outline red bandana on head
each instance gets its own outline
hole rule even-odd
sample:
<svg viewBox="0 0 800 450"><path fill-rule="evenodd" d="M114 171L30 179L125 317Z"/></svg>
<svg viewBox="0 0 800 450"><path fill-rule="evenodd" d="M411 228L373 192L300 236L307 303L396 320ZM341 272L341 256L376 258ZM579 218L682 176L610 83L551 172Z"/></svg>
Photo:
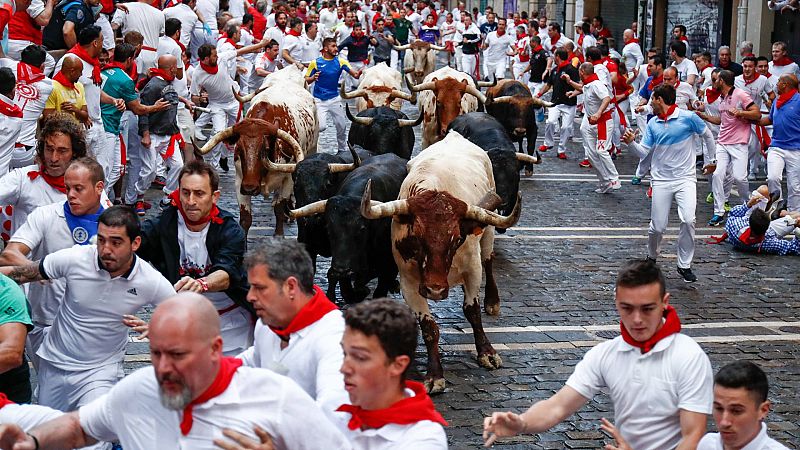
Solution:
<svg viewBox="0 0 800 450"><path fill-rule="evenodd" d="M24 84L31 84L41 80L45 78L43 71L39 68L28 64L23 62L19 62L17 68L17 82Z"/></svg>
<svg viewBox="0 0 800 450"><path fill-rule="evenodd" d="M781 108L797 94L798 94L798 90L790 90L786 92L783 92L785 93L779 95L776 102L776 108L779 109Z"/></svg>
<svg viewBox="0 0 800 450"><path fill-rule="evenodd" d="M792 59L785 55L780 58L776 60L773 60L773 64L777 66L785 66L789 65L793 63Z"/></svg>
<svg viewBox="0 0 800 450"><path fill-rule="evenodd" d="M657 115L660 120L666 121L674 112L677 106L677 105L673 104L668 107L666 113L660 114Z"/></svg>
<svg viewBox="0 0 800 450"><path fill-rule="evenodd" d="M172 206L176 207L187 225L197 226L212 222L216 224L223 224L223 219L219 215L219 210L216 205L213 205L209 214L205 217L197 221L193 221L187 217L183 208L180 198L179 189L175 189L168 197L171 201Z"/></svg>
<svg viewBox="0 0 800 450"><path fill-rule="evenodd" d="M98 58L92 58L84 48L76 44L66 53L71 53L76 55L82 60L87 63L91 64L93 67L91 79L94 84L99 86L102 82L100 74L100 62Z"/></svg>
<svg viewBox="0 0 800 450"><path fill-rule="evenodd" d="M278 329L271 326L269 328L284 341L288 340L291 334L303 329L316 322L328 313L339 308L328 299L323 291L318 286L313 285L314 294L308 302L295 316L286 327L282 329Z"/></svg>
<svg viewBox="0 0 800 450"><path fill-rule="evenodd" d="M62 193L66 193L66 187L64 183L64 177L54 177L47 174L40 166L39 171L29 171L27 174L31 181L35 180L37 177L41 176L45 181L49 185L55 189Z"/></svg>
<svg viewBox="0 0 800 450"><path fill-rule="evenodd" d="M201 62L200 63L200 67L206 72L212 75L216 74L218 72L219 66L217 65L213 66L207 65Z"/></svg>
<svg viewBox="0 0 800 450"><path fill-rule="evenodd" d="M427 420L438 423L444 426L448 425L444 418L436 410L422 382L406 381L405 386L413 391L415 395L401 400L384 409L374 410L366 410L358 406L347 404L341 406L336 410L351 413L351 418L348 424L348 429L353 430L365 428L378 429L388 424L408 425Z"/></svg>
<svg viewBox="0 0 800 450"><path fill-rule="evenodd" d="M654 348L659 341L673 334L679 333L681 329L681 325L676 311L670 304L665 308L664 315L665 321L661 328L657 330L653 336L645 342L641 342L634 340L625 327L624 324L620 323L621 334L625 342L632 346L639 348L642 354L646 354Z"/></svg>
<svg viewBox="0 0 800 450"><path fill-rule="evenodd" d="M191 430L193 423L193 417L192 412L195 405L204 403L222 394L229 386L237 370L243 363L241 359L229 357L223 357L220 361L220 368L213 382L200 396L193 400L184 408L180 428L182 435L187 436Z"/></svg>

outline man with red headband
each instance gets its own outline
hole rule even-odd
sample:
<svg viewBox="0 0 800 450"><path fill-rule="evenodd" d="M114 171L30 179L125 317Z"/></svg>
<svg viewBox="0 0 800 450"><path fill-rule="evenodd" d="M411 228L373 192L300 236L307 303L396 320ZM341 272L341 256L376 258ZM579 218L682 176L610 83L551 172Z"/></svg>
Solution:
<svg viewBox="0 0 800 450"><path fill-rule="evenodd" d="M219 176L208 163L201 160L192 160L176 173L180 188L170 195L171 204L156 218L143 222L142 243L137 254L151 263L173 284L176 291L189 291L201 293L212 301L220 317L224 342L223 352L228 355L237 355L252 345L252 317L246 308L251 309L245 298L248 289L247 280L241 267L245 246L244 232L232 214L217 207L219 196Z"/></svg>
<svg viewBox="0 0 800 450"><path fill-rule="evenodd" d="M635 449L694 449L706 431L707 416L711 411L713 397L711 364L707 356L695 341L680 332L681 326L676 310L669 304L670 294L666 292L665 279L659 267L651 260L635 260L627 263L619 272L616 283L615 302L620 318L621 336L598 345L588 351L562 389L548 399L536 403L524 413L497 412L484 419L484 436L487 446L499 438L526 433L537 433L546 431L576 412L601 390L608 393L614 408L615 426L603 418L603 428L620 436Z"/></svg>
<svg viewBox="0 0 800 450"><path fill-rule="evenodd" d="M247 254L244 264L247 270L250 287L247 298L254 308L260 320L256 323L254 345L239 356L246 366L267 368L291 378L313 398L331 420L336 420L335 409L348 400L342 375L339 371L343 358L340 346L344 329L344 321L338 307L329 300L321 289L313 283L314 265L303 245L293 240L267 238Z"/></svg>
<svg viewBox="0 0 800 450"><path fill-rule="evenodd" d="M181 293L165 300L153 313L149 331L150 349L153 365L139 370L124 379L105 395L83 407L25 432L17 425L0 425L0 442L23 448L82 448L97 441L119 441L125 450L177 449L210 450L231 442L226 438L232 432L257 441L273 438L281 449L350 449L345 437L327 420L311 398L291 380L264 369L242 367L242 360L223 356L219 319L213 305L199 294Z"/></svg>
<svg viewBox="0 0 800 450"><path fill-rule="evenodd" d="M773 43L771 52L772 56L772 61L769 62L769 72L774 76L779 77L784 74L793 74L800 77L800 67L788 55L787 46L786 42L778 41Z"/></svg>

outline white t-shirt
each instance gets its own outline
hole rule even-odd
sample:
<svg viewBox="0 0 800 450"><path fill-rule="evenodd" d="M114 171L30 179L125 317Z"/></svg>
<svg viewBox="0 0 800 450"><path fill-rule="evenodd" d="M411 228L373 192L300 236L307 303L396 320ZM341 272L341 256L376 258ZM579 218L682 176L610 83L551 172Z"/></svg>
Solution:
<svg viewBox="0 0 800 450"><path fill-rule="evenodd" d="M285 49L289 55L295 62L302 62L303 52L303 46L302 44L303 36L299 36L287 35L284 39L283 45L281 48L281 55Z"/></svg>
<svg viewBox="0 0 800 450"><path fill-rule="evenodd" d="M319 16L319 23L324 26L324 29L326 33L330 32L336 25L339 21L337 12L336 8L331 9L325 8L320 11Z"/></svg>
<svg viewBox="0 0 800 450"><path fill-rule="evenodd" d="M680 81L676 87L676 103L680 109L689 110L689 105L697 99L696 91L694 87L685 82Z"/></svg>
<svg viewBox="0 0 800 450"><path fill-rule="evenodd" d="M237 19L241 19L245 12L245 6L243 0L229 0L229 6L228 11L232 16L233 18Z"/></svg>
<svg viewBox="0 0 800 450"><path fill-rule="evenodd" d="M232 88L239 92L238 83L234 82L227 70L228 65L232 60L235 65L236 53L235 49L224 52L218 52L218 69L216 74L210 74L201 68L194 71L192 75L192 81L189 92L193 95L200 95L201 90L205 89L208 94L209 105L229 105L234 103L238 103L233 94Z"/></svg>
<svg viewBox="0 0 800 450"><path fill-rule="evenodd" d="M21 129L23 125L23 117L13 117L0 114L0 156L0 160L4 161L4 167L0 167L0 176L4 175L7 173L12 154L19 137ZM15 101L12 99L0 94L0 103L4 103L9 108L15 106Z"/></svg>
<svg viewBox="0 0 800 450"><path fill-rule="evenodd" d="M604 62L599 64L594 64L594 72L597 76L599 80L603 82L609 92L613 92L613 85L610 72Z"/></svg>
<svg viewBox="0 0 800 450"><path fill-rule="evenodd" d="M622 55L624 59L626 70L631 71L646 62L642 53L639 43L633 42L625 45L622 52Z"/></svg>
<svg viewBox="0 0 800 450"><path fill-rule="evenodd" d="M101 109L100 105L101 91L101 85L95 85L92 79L93 69L94 66L73 54L66 54L57 62L54 73L58 73L61 69L65 57L68 55L81 61L83 68L82 74L78 80L84 87L85 100L89 117L93 123L93 126L98 126L102 128Z"/></svg>
<svg viewBox="0 0 800 450"><path fill-rule="evenodd" d="M598 112L604 98L611 96L610 91L602 80L593 81L583 86L583 93L585 112L584 120L588 120L588 116L593 115ZM604 112L607 111L613 107L613 103L610 103Z"/></svg>
<svg viewBox="0 0 800 450"><path fill-rule="evenodd" d="M187 450L215 450L213 439L228 440L222 436L222 428L231 428L251 439L259 441L253 430L256 425L265 430L273 439L276 449L310 450L351 448L345 438L325 417L313 400L290 379L267 370L247 367L238 368L227 389L220 395L193 407L193 423L190 432L184 436L179 429L183 411L169 410L163 407L159 399L159 388L153 367L149 366L138 370L122 380L106 394L79 409L80 425L87 434L101 441L119 441L126 450L176 449Z"/></svg>
<svg viewBox="0 0 800 450"><path fill-rule="evenodd" d="M63 249L69 248L75 245L64 215L64 200L59 202L39 207L33 210L19 229L14 233L9 242L21 243L31 249L30 259L34 261L43 259L47 255ZM44 283L28 283L28 296L31 306L31 316L34 323L43 326L52 325L66 288L66 281L61 278Z"/></svg>
<svg viewBox="0 0 800 450"><path fill-rule="evenodd" d="M179 2L177 5L164 9L163 14L164 12L165 19L175 18L181 21L181 34L179 39L183 45L188 47L190 43L193 31L199 19L198 19L197 15L189 6Z"/></svg>
<svg viewBox="0 0 800 450"><path fill-rule="evenodd" d="M782 66L775 65L773 61L769 61L769 72L774 76L780 78L781 75L786 74L794 74L800 78L800 68L797 64L793 62L790 64Z"/></svg>
<svg viewBox="0 0 800 450"><path fill-rule="evenodd" d="M701 74L702 82L699 86L699 90L703 91L706 89L711 87L712 81L712 73L715 67L709 66L702 70Z"/></svg>
<svg viewBox="0 0 800 450"><path fill-rule="evenodd" d="M301 40L302 54L301 61L304 63L308 63L317 59L321 54L321 43L320 34L317 34L316 39L312 40L304 35Z"/></svg>
<svg viewBox="0 0 800 450"><path fill-rule="evenodd" d="M282 50L284 45L283 43L286 36L282 30L276 26L268 28L265 32L265 38L273 39L279 43L279 49Z"/></svg>
<svg viewBox="0 0 800 450"><path fill-rule="evenodd" d="M551 42L551 38L546 34L546 39L542 40L542 44L543 48L547 51L549 56L554 56L553 46L557 49L561 48L569 42L573 42L570 39L563 35L561 35L559 39L554 43Z"/></svg>
<svg viewBox="0 0 800 450"><path fill-rule="evenodd" d="M186 70L183 61L181 48L175 40L166 36L160 36L157 51L158 56L167 55L175 56L177 60L177 68ZM184 98L188 98L188 86L186 82L186 73L184 73L182 78L178 78L177 76L172 84L177 94Z"/></svg>
<svg viewBox="0 0 800 450"><path fill-rule="evenodd" d="M772 84L767 77L759 75L756 79L749 83L746 83L743 75L735 76L734 87L746 91L750 96L754 103L758 106L759 110L762 108L763 98L768 97L769 93L772 92Z"/></svg>
<svg viewBox="0 0 800 450"><path fill-rule="evenodd" d="M575 41L576 49L579 45L585 55L585 50L590 47L596 46L597 42L593 35L589 34L584 35L584 36L581 44L578 44L578 41ZM547 37L547 34L544 35ZM580 37L577 38L580 39Z"/></svg>
<svg viewBox="0 0 800 450"><path fill-rule="evenodd" d="M113 16L112 23L119 25L122 29L123 34L130 30L135 30L142 34L144 40L143 47L157 48L159 36L163 34L165 29L165 14L160 10L146 3L138 2L130 2L125 4L128 10L128 14L121 10L117 10Z"/></svg>
<svg viewBox="0 0 800 450"><path fill-rule="evenodd" d="M226 39L221 39L218 43L217 50L218 54L218 60L217 63L221 70L226 70L231 80L235 79L237 71L237 66L236 47ZM223 59L219 55L224 54L230 54L231 52L235 57L227 57Z"/></svg>
<svg viewBox="0 0 800 450"><path fill-rule="evenodd" d="M487 64L498 64L502 63L508 59L507 51L508 53L514 45L516 39L510 34L505 32L503 36L498 36L496 30L488 33L485 40L487 47L484 51L484 56Z"/></svg>
<svg viewBox="0 0 800 450"><path fill-rule="evenodd" d="M32 146L36 144L36 134L38 122L44 109L46 102L50 95L53 89L53 81L46 77L41 80L31 84L23 84L18 81L16 85L14 103L23 110L22 126L17 141L22 144ZM17 63L11 67L16 76L17 70Z"/></svg>
<svg viewBox="0 0 800 450"><path fill-rule="evenodd" d="M112 278L107 271L99 267L97 246L89 245L64 249L48 255L41 262L40 270L51 279L62 278L66 279L65 295L51 328L36 355L62 370L79 371L118 363L123 360L129 329L122 322L122 315L134 314L144 305L155 305L175 294L174 287L152 266L137 256L129 273Z"/></svg>
<svg viewBox="0 0 800 450"><path fill-rule="evenodd" d="M684 59L680 64L672 63L672 67L676 68L678 72L680 81L685 82L687 81L688 77L692 75L699 76L699 74L695 63L688 58L684 58Z"/></svg>
<svg viewBox="0 0 800 450"><path fill-rule="evenodd" d="M180 248L179 257L179 273L180 277L189 276L195 279L204 277L209 274L212 267L212 262L209 256L206 243L207 236L209 229L209 223L200 231L195 232L188 229L185 223L183 216L179 213L177 230L178 234L178 243ZM230 307L234 304L233 300L223 292L209 292L205 294L212 302L217 310L223 310Z"/></svg>
<svg viewBox="0 0 800 450"><path fill-rule="evenodd" d="M788 450L788 448L771 438L767 434L767 428L766 424L762 422L759 434L740 450ZM708 433L698 442L697 450L724 450L720 433Z"/></svg>
<svg viewBox="0 0 800 450"><path fill-rule="evenodd" d="M332 420L340 413L335 413L336 408L349 402L349 397L344 388L344 380L340 370L343 359L341 341L344 330L344 321L341 311L337 310L328 313L315 323L290 335L288 346L281 350L281 338L259 320L255 326L254 345L239 356L246 366L269 369L281 375L287 376L296 382L305 392L309 394Z"/></svg>
<svg viewBox="0 0 800 450"><path fill-rule="evenodd" d="M620 337L599 344L588 351L565 384L589 400L601 391L608 393L614 406L614 423L631 446L638 450L675 448L681 438L679 409L710 415L713 398L713 383L711 366L708 357L694 340L684 334L674 334L663 339L648 353L642 355L639 349L628 344Z"/></svg>
<svg viewBox="0 0 800 450"><path fill-rule="evenodd" d="M449 24L446 20L439 25L442 39L442 43L453 41L455 40L457 24L455 20Z"/></svg>
<svg viewBox="0 0 800 450"><path fill-rule="evenodd" d="M413 30L419 30L422 20L423 22L423 18L420 14L416 12L412 12L411 14L406 15L406 19L410 21L412 24Z"/></svg>
<svg viewBox="0 0 800 450"><path fill-rule="evenodd" d="M41 176L31 179L28 173L40 169L38 165L32 165L22 168L14 169L0 179L0 204L13 206L12 224L10 234L14 233L26 220L28 215L39 206L66 201L66 195L48 184Z"/></svg>
<svg viewBox="0 0 800 450"><path fill-rule="evenodd" d="M217 24L216 20L219 9L219 2L216 0L197 0L195 10L200 13L206 23L210 29L215 30L217 29Z"/></svg>

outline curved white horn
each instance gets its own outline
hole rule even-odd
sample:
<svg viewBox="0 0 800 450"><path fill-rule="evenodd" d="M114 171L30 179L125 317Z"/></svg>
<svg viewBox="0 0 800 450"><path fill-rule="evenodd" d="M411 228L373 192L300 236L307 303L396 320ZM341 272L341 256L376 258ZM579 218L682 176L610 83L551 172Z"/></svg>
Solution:
<svg viewBox="0 0 800 450"><path fill-rule="evenodd" d="M489 82L481 81L477 81L477 86L480 87L492 87L497 85L497 80L496 76L493 75L493 81Z"/></svg>
<svg viewBox="0 0 800 450"><path fill-rule="evenodd" d="M406 45L396 46L398 45L393 45L394 50L399 51L403 51L408 49L412 45L408 44L404 44Z"/></svg>
<svg viewBox="0 0 800 450"><path fill-rule="evenodd" d="M267 88L259 88L256 92L248 94L244 96L242 96L237 92L235 91L233 87L232 86L233 93L237 101L238 101L243 104L246 103L250 101L257 95L261 92Z"/></svg>
<svg viewBox="0 0 800 450"><path fill-rule="evenodd" d="M430 90L435 88L435 84L432 80L428 82L419 84L420 85L409 86L413 93L414 92L418 92L424 90Z"/></svg>
<svg viewBox="0 0 800 450"><path fill-rule="evenodd" d="M474 96L482 103L486 103L486 97L480 90L475 87L471 85L467 85L465 92Z"/></svg>
<svg viewBox="0 0 800 450"><path fill-rule="evenodd" d="M217 145L224 140L230 138L234 134L233 127L228 127L211 137L202 148L199 149L200 154L206 154L210 152Z"/></svg>
<svg viewBox="0 0 800 450"><path fill-rule="evenodd" d="M361 89L357 89L348 93L345 89L344 83L340 83L340 96L345 99L352 99L360 97L367 98L367 93Z"/></svg>
<svg viewBox="0 0 800 450"><path fill-rule="evenodd" d="M430 49L437 51L442 51L446 50L446 47L442 46L439 46L431 44L430 47Z"/></svg>
<svg viewBox="0 0 800 450"><path fill-rule="evenodd" d="M516 153L516 159L520 162L533 164L537 164L541 163L540 158L530 155L522 153Z"/></svg>
<svg viewBox="0 0 800 450"><path fill-rule="evenodd" d="M411 101L413 97L412 94L407 93L399 90L397 89L392 89L390 96L396 98L400 98L409 101Z"/></svg>
<svg viewBox="0 0 800 450"><path fill-rule="evenodd" d="M496 98L488 99L487 97L487 103L509 103L513 100L514 96L501 96Z"/></svg>
<svg viewBox="0 0 800 450"><path fill-rule="evenodd" d="M325 211L327 200L321 200L316 202L311 203L300 208L294 209L289 211L288 214L291 218L295 219L324 213Z"/></svg>
<svg viewBox="0 0 800 450"><path fill-rule="evenodd" d="M367 182L361 203L361 212L362 216L368 219L378 219L400 214L407 214L408 212L407 200L399 200L383 203L371 200L371 184L372 180L371 179Z"/></svg>
<svg viewBox="0 0 800 450"><path fill-rule="evenodd" d="M545 101L533 95L532 100L532 104L536 106L549 107L555 106L554 105L554 104L550 102Z"/></svg>
<svg viewBox="0 0 800 450"><path fill-rule="evenodd" d="M295 160L295 162L301 162L304 158L304 153L302 148L299 144L296 139L287 132L277 128L276 137L282 140L289 144L292 148Z"/></svg>
<svg viewBox="0 0 800 450"><path fill-rule="evenodd" d="M521 195L518 193L517 202L510 216L504 216L477 206L469 205L465 214L465 218L473 220L500 228L507 229L517 223L521 212Z"/></svg>
<svg viewBox="0 0 800 450"><path fill-rule="evenodd" d="M355 163L329 163L328 166L329 173L337 173L348 172L353 170L357 167Z"/></svg>
<svg viewBox="0 0 800 450"><path fill-rule="evenodd" d="M277 163L272 161L268 158L264 158L263 163L268 170L271 171L283 173L293 173L296 169L296 163Z"/></svg>
<svg viewBox="0 0 800 450"><path fill-rule="evenodd" d="M369 117L361 117L353 116L349 109L349 104L346 104L346 115L350 121L366 126L370 126L373 122L375 118Z"/></svg>
<svg viewBox="0 0 800 450"><path fill-rule="evenodd" d="M424 110L421 106L420 108L418 118L414 120L406 119L398 119L398 122L400 127L409 126L415 126L419 125L422 121L424 116Z"/></svg>

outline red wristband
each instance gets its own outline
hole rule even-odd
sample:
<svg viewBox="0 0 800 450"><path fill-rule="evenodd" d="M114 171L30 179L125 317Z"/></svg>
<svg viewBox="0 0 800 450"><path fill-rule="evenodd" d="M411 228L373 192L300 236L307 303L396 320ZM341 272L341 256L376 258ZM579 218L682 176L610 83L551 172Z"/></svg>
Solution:
<svg viewBox="0 0 800 450"><path fill-rule="evenodd" d="M209 289L207 282L205 278L200 278L195 280L201 285L201 291L203 292L207 292Z"/></svg>

